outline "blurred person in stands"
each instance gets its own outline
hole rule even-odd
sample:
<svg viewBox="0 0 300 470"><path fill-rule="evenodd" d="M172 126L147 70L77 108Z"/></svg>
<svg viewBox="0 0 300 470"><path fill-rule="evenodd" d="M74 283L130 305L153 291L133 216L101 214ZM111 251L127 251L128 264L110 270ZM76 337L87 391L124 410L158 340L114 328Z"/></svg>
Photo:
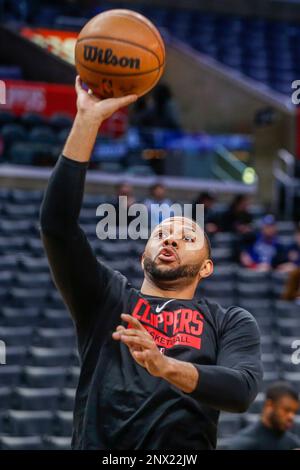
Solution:
<svg viewBox="0 0 300 470"><path fill-rule="evenodd" d="M276 265L277 265L276 269L283 272L290 272L295 270L300 267L300 223L297 224L293 242L287 246L281 249L276 260Z"/></svg>
<svg viewBox="0 0 300 470"><path fill-rule="evenodd" d="M132 111L130 113L130 122L132 126L136 126L141 128L148 127L151 120L152 114L152 106L153 108L152 102L151 95L147 95L141 97L138 101L134 103Z"/></svg>
<svg viewBox="0 0 300 470"><path fill-rule="evenodd" d="M180 122L180 118L178 108L168 84L158 84L154 89L151 94L146 97L142 97L142 103L136 102L132 114L131 123L140 127L157 128L175 130L180 130L181 127Z"/></svg>
<svg viewBox="0 0 300 470"><path fill-rule="evenodd" d="M228 232L234 232L238 234L248 234L253 232L252 222L253 218L250 212L250 206L251 200L249 196L240 194L235 196L232 202L229 207L228 211L226 211L222 218L222 230Z"/></svg>
<svg viewBox="0 0 300 470"><path fill-rule="evenodd" d="M195 221L196 219L196 208L197 204L204 204L204 212L205 230L208 234L212 234L216 233L219 229L219 224L217 215L214 209L216 198L211 194L207 192L201 192L193 202L193 211L192 216Z"/></svg>
<svg viewBox="0 0 300 470"><path fill-rule="evenodd" d="M277 234L277 228L275 219L273 215L269 214L263 218L261 230L259 232L256 236L254 242L242 251L240 257L240 262L244 267L261 271L268 271L274 267L274 261L281 248L278 241Z"/></svg>
<svg viewBox="0 0 300 470"><path fill-rule="evenodd" d="M135 216L128 215L128 210L136 201L133 190L133 188L129 183L123 182L116 189L116 197L113 202L114 206L116 210L116 223L118 227L120 223L119 216L119 211L126 208L127 214L127 226L133 220L135 219Z"/></svg>
<svg viewBox="0 0 300 470"><path fill-rule="evenodd" d="M284 291L282 296L282 300L293 301L300 305L300 267L299 267L290 272Z"/></svg>
<svg viewBox="0 0 300 470"><path fill-rule="evenodd" d="M155 226L163 220L163 214L159 206L163 204L167 207L171 207L172 203L171 199L167 198L166 193L166 189L164 185L158 182L151 186L150 191L150 197L145 199L143 202L147 208L152 218L152 222Z"/></svg>
<svg viewBox="0 0 300 470"><path fill-rule="evenodd" d="M283 382L277 382L268 387L266 393L266 397L260 419L257 423L252 424L239 432L237 436L231 439L226 447L233 450L292 450L300 447L300 438L296 435L290 432L300 405L298 393L289 383Z"/></svg>

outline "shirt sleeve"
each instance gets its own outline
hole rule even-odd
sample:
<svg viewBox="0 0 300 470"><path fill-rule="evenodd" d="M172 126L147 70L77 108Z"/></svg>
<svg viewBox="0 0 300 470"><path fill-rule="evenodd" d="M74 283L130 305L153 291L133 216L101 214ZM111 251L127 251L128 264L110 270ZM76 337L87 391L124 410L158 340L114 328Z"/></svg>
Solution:
<svg viewBox="0 0 300 470"><path fill-rule="evenodd" d="M226 314L227 320L219 341L219 350L216 365L204 365L193 363L199 373L199 378L196 387L190 395L204 404L223 411L236 412L245 412L256 396L259 390L262 380L263 370L260 355L260 336L256 321L247 311L237 307L231 307Z"/></svg>
<svg viewBox="0 0 300 470"><path fill-rule="evenodd" d="M53 279L62 297L74 320L76 326L82 336L91 325L93 319L98 312L97 308L105 294L107 287L116 273L103 263L98 261L83 231L79 226L78 219L82 203L85 179L88 163L77 162L60 155L49 181L40 210L40 226L41 236L48 259Z"/></svg>

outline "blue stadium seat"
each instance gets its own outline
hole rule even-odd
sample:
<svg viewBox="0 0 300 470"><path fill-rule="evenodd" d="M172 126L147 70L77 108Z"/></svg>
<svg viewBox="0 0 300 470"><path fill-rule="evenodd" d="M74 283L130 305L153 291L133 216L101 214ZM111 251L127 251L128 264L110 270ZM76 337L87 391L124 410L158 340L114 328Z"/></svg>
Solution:
<svg viewBox="0 0 300 470"><path fill-rule="evenodd" d="M14 254L20 252L24 249L25 245L25 243L24 238L19 236L20 237L0 237L0 253L4 255L7 254Z"/></svg>
<svg viewBox="0 0 300 470"><path fill-rule="evenodd" d="M66 388L61 391L60 405L60 409L64 411L72 411L74 407L75 397L76 389L74 388Z"/></svg>
<svg viewBox="0 0 300 470"><path fill-rule="evenodd" d="M32 337L33 329L32 327L23 326L21 327L0 327L0 338L5 341L6 345L9 346L28 345Z"/></svg>
<svg viewBox="0 0 300 470"><path fill-rule="evenodd" d="M218 427L218 437L222 438L229 437L237 433L241 427L241 417L238 415L231 414L223 412L220 415Z"/></svg>
<svg viewBox="0 0 300 470"><path fill-rule="evenodd" d="M1 271L0 272L0 283L1 287L3 287L8 288L12 286L13 280L13 273L9 270L5 271L5 270ZM1 249L1 240L0 242L0 251ZM0 314L1 316L1 311Z"/></svg>
<svg viewBox="0 0 300 470"><path fill-rule="evenodd" d="M20 307L2 307L0 310L0 317L1 325L11 327L36 326L38 322L39 314L39 307L28 307L24 308Z"/></svg>
<svg viewBox="0 0 300 470"><path fill-rule="evenodd" d="M68 370L67 375L66 387L70 388L74 388L77 387L80 373L80 367L73 366Z"/></svg>
<svg viewBox="0 0 300 470"><path fill-rule="evenodd" d="M21 117L21 121L24 126L28 129L34 126L39 126L46 125L46 120L41 114L30 112L26 112L28 113L24 113Z"/></svg>
<svg viewBox="0 0 300 470"><path fill-rule="evenodd" d="M19 287L28 289L46 288L50 286L51 284L51 278L50 273L46 272L40 273L26 273L18 272L15 276L15 285Z"/></svg>
<svg viewBox="0 0 300 470"><path fill-rule="evenodd" d="M43 310L42 316L41 325L42 326L49 328L69 328L74 327L74 325L70 315L66 310L67 309L63 309L45 308L47 309Z"/></svg>
<svg viewBox="0 0 300 470"><path fill-rule="evenodd" d="M279 334L283 337L296 337L300 338L300 323L299 318L289 318L279 317L277 320L277 328L279 332Z"/></svg>
<svg viewBox="0 0 300 470"><path fill-rule="evenodd" d="M11 194L11 200L15 203L21 205L31 204L35 204L38 207L42 201L43 191L38 189L25 189L27 190L19 189L12 189Z"/></svg>
<svg viewBox="0 0 300 470"><path fill-rule="evenodd" d="M12 386L16 385L20 382L21 376L22 367L19 365L10 365L8 364L4 366L6 367L0 366L0 381L1 387L4 386Z"/></svg>
<svg viewBox="0 0 300 470"><path fill-rule="evenodd" d="M34 126L29 133L28 137L30 141L35 143L37 142L45 144L55 144L57 141L55 134L50 126Z"/></svg>
<svg viewBox="0 0 300 470"><path fill-rule="evenodd" d="M17 410L32 410L36 411L41 410L57 410L60 394L59 388L38 388L16 387L12 395L12 400L13 408Z"/></svg>
<svg viewBox="0 0 300 470"><path fill-rule="evenodd" d="M56 414L55 421L56 419L56 424L57 434L61 436L71 436L72 434L73 418L73 412L71 411L58 411Z"/></svg>
<svg viewBox="0 0 300 470"><path fill-rule="evenodd" d="M10 346L6 347L6 363L12 365L24 365L26 360L27 351L27 347L25 346L21 346L15 345L17 346Z"/></svg>
<svg viewBox="0 0 300 470"><path fill-rule="evenodd" d="M73 351L71 348L61 347L32 347L29 349L28 364L35 366L41 367L54 366L69 366L72 364L73 356Z"/></svg>
<svg viewBox="0 0 300 470"><path fill-rule="evenodd" d="M27 366L24 368L23 379L23 385L33 388L61 388L65 385L66 379L66 371L65 367L43 367Z"/></svg>
<svg viewBox="0 0 300 470"><path fill-rule="evenodd" d="M47 259L44 257L38 258L34 258L30 256L24 255L20 258L20 265L23 271L26 272L36 273L45 272L49 272L49 265Z"/></svg>
<svg viewBox="0 0 300 470"><path fill-rule="evenodd" d="M49 450L71 450L71 437L59 436L45 436L43 440L44 448L44 449Z"/></svg>
<svg viewBox="0 0 300 470"><path fill-rule="evenodd" d="M17 436L0 436L0 450L9 450L13 451L18 450L43 450L44 448L43 442L41 437L39 436L15 437Z"/></svg>
<svg viewBox="0 0 300 470"><path fill-rule="evenodd" d="M4 422L4 429L12 436L41 436L51 432L53 428L53 414L49 411L37 411L9 410L6 415Z"/></svg>
<svg viewBox="0 0 300 470"><path fill-rule="evenodd" d="M11 404L11 393L12 395L11 388L9 387L3 387L1 382L0 391L0 412L2 412L2 410L6 410L10 408ZM1 378L1 374L0 376Z"/></svg>
<svg viewBox="0 0 300 470"><path fill-rule="evenodd" d="M46 328L40 327L37 331L36 337L34 342L36 346L37 345L45 347L53 348L74 347L75 345L75 333L73 328Z"/></svg>

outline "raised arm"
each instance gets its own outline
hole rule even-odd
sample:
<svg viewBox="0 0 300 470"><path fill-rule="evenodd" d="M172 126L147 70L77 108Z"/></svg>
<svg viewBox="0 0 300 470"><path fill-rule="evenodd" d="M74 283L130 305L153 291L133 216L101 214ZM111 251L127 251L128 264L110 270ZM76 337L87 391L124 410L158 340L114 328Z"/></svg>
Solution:
<svg viewBox="0 0 300 470"><path fill-rule="evenodd" d="M41 235L47 255L55 284L61 293L65 303L78 326L87 325L95 312L95 308L104 292L110 271L100 263L98 263L85 235L78 223L78 219L82 203L86 171L98 131L103 121L120 108L129 104L136 99L135 95L128 96L123 98L100 101L94 96L87 93L81 86L78 76L76 80L77 102L78 111L71 131L64 148L63 153L59 158L50 179L44 197L40 212L40 221Z"/></svg>

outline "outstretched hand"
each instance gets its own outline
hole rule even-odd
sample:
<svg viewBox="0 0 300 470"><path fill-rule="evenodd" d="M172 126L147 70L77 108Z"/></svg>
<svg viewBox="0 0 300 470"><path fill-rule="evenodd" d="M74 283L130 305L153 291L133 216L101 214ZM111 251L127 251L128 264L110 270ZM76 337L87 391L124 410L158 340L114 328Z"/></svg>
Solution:
<svg viewBox="0 0 300 470"><path fill-rule="evenodd" d="M106 119L108 118L119 109L129 105L137 100L138 96L136 95L130 95L118 98L110 98L102 100L98 98L92 94L91 90L87 91L82 87L82 83L80 77L76 76L75 87L77 95L77 108L78 112L90 118L92 122L96 122L100 124Z"/></svg>
<svg viewBox="0 0 300 470"><path fill-rule="evenodd" d="M167 366L168 358L160 352L153 338L143 326L139 320L128 314L121 314L121 318L130 324L130 328L126 328L122 325L117 326L116 330L112 335L113 339L118 340L127 345L132 356L137 363L146 369L152 376L163 377Z"/></svg>

